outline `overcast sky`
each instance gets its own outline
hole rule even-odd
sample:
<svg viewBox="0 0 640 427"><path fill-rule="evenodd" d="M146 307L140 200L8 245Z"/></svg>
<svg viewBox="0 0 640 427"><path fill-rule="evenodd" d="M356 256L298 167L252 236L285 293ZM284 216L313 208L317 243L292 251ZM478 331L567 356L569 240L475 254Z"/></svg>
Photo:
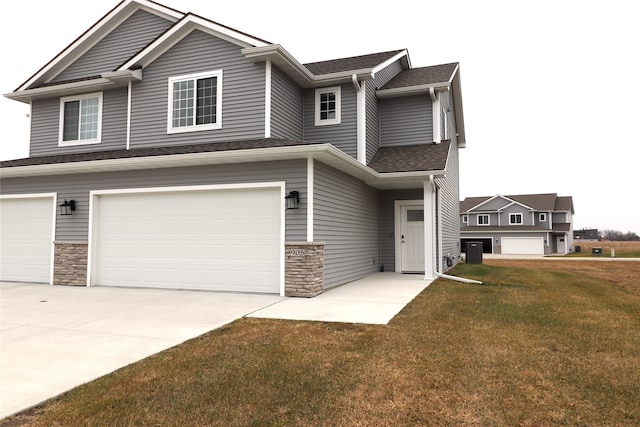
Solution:
<svg viewBox="0 0 640 427"><path fill-rule="evenodd" d="M282 46L302 63L407 48L413 68L459 61L460 65L467 145L461 156L461 197L546 193L573 197L575 209L574 226L578 229L588 227L640 232L640 139L637 128L640 117L640 27L636 6L632 0L589 1L539 0L535 2L476 0L366 2L329 0L319 3L284 0L215 1L211 0L159 0L162 4L186 12L191 12ZM0 33L1 46L0 92L11 92L117 4L118 0L23 0L2 3ZM2 97L0 101L0 160L28 157L28 106Z"/></svg>

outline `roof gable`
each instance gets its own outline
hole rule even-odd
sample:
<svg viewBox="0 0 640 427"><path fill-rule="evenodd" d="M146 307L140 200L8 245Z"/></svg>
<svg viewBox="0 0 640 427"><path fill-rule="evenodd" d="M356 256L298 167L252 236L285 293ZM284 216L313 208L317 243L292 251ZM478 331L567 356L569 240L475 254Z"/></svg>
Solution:
<svg viewBox="0 0 640 427"><path fill-rule="evenodd" d="M472 197L466 198L460 204L460 208L461 212L469 212L473 210L485 210L498 211L489 203L495 200L502 200L510 203L506 203L499 209L503 209L515 203L524 207L529 210L550 212L555 211L571 211L573 214L573 204L571 196L558 197L556 193L546 193L542 194L514 195L504 196L498 195L490 197Z"/></svg>
<svg viewBox="0 0 640 427"><path fill-rule="evenodd" d="M121 24L136 12L141 9L145 11L162 17L173 22L177 21L183 17L183 13L151 1L145 0L124 0L104 16L63 50L19 87L16 92L49 83L57 76L66 69Z"/></svg>

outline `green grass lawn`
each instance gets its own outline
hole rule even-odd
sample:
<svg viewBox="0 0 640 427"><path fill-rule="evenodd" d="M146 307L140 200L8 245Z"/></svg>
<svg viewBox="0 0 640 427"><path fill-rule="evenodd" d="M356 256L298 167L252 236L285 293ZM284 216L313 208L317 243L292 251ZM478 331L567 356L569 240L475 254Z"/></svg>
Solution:
<svg viewBox="0 0 640 427"><path fill-rule="evenodd" d="M426 289L387 326L252 319L243 319L80 387L24 415L3 420L2 425L127 426L131 425L310 426L372 426L463 425L512 426L599 425L640 426L640 294L638 288L615 284L588 271L563 271L555 261L552 268L518 266L518 261L502 260L496 265L458 265L455 274L484 281L484 286L439 280ZM619 280L640 283L640 267L634 271Z"/></svg>

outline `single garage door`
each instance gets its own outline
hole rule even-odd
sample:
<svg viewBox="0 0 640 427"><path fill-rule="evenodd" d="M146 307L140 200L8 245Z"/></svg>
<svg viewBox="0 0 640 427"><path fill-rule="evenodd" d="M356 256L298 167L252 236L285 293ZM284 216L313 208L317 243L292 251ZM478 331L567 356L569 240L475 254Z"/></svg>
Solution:
<svg viewBox="0 0 640 427"><path fill-rule="evenodd" d="M502 243L502 253L505 254L530 255L544 255L543 237L504 237L501 239Z"/></svg>
<svg viewBox="0 0 640 427"><path fill-rule="evenodd" d="M94 230L92 234L92 270L91 283L97 285L272 293L280 293L280 263L283 241L281 220L283 205L280 187L263 187L204 190L126 193L95 195L94 200Z"/></svg>
<svg viewBox="0 0 640 427"><path fill-rule="evenodd" d="M0 280L5 281L44 283L51 283L51 268L53 244L53 224L55 212L54 199L52 195L40 197L17 198L9 197L0 198Z"/></svg>

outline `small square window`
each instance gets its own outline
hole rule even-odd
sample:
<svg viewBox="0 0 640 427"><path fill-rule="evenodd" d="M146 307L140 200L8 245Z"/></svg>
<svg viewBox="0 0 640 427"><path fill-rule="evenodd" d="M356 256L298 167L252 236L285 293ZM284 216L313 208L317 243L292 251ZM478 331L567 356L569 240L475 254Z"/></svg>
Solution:
<svg viewBox="0 0 640 427"><path fill-rule="evenodd" d="M539 221L542 222L546 222L546 214L544 213L540 213L539 216Z"/></svg>
<svg viewBox="0 0 640 427"><path fill-rule="evenodd" d="M341 88L338 86L336 87L316 89L315 96L315 124L316 126L341 124Z"/></svg>
<svg viewBox="0 0 640 427"><path fill-rule="evenodd" d="M466 224L468 223L468 214L467 216L466 214L462 216L462 222Z"/></svg>
<svg viewBox="0 0 640 427"><path fill-rule="evenodd" d="M59 146L66 146L101 143L102 97L102 92L75 96L64 97L60 99L60 117Z"/></svg>

